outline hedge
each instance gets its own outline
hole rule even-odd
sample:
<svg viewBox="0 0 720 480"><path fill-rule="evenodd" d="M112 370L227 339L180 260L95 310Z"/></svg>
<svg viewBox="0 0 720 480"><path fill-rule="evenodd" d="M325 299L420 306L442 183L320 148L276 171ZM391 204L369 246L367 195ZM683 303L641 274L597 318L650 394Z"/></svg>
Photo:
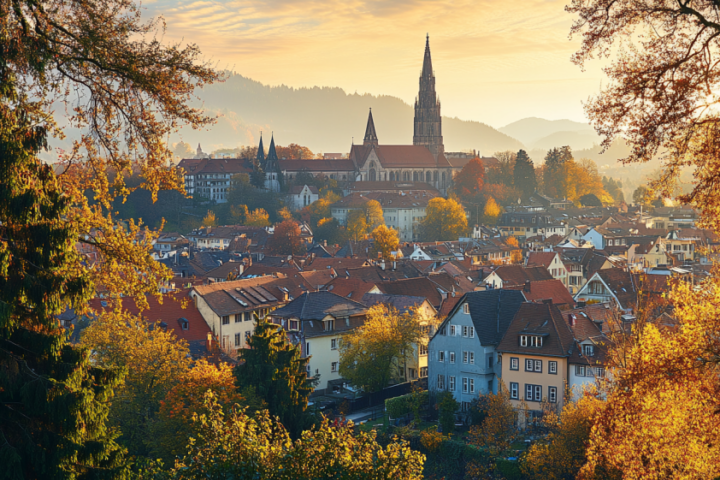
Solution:
<svg viewBox="0 0 720 480"><path fill-rule="evenodd" d="M388 399L385 400L385 408L388 414L392 418L399 418L412 412L411 405L411 400L413 393L408 394ZM421 406L427 405L429 402L429 395L428 391L423 391L418 394L420 394Z"/></svg>

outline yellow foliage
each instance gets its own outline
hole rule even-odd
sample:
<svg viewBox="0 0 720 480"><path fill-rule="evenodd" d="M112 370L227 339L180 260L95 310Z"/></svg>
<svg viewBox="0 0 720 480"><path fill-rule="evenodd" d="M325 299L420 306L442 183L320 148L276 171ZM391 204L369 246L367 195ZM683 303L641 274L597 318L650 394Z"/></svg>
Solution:
<svg viewBox="0 0 720 480"><path fill-rule="evenodd" d="M292 220L293 218L292 214L287 206L286 206L281 209L278 212L279 217L283 220Z"/></svg>
<svg viewBox="0 0 720 480"><path fill-rule="evenodd" d="M215 213L213 211L209 210L208 209L206 216L203 218L202 225L208 227L216 226L217 225Z"/></svg>
<svg viewBox="0 0 720 480"><path fill-rule="evenodd" d="M436 452L439 448L443 440L442 434L435 429L428 429L421 432L420 439L421 444L430 452L432 453Z"/></svg>
<svg viewBox="0 0 720 480"><path fill-rule="evenodd" d="M374 240L372 251L374 258L379 252L384 260L389 260L392 258L391 252L396 251L399 245L399 238L397 230L396 230L391 227L387 227L383 224L374 229L371 234Z"/></svg>
<svg viewBox="0 0 720 480"><path fill-rule="evenodd" d="M494 225L501 213L501 209L493 197L488 197L483 212L483 221L487 224Z"/></svg>
<svg viewBox="0 0 720 480"><path fill-rule="evenodd" d="M259 208L248 213L246 218L245 225L250 226L261 227L265 227L270 226L269 216L268 212L261 208Z"/></svg>

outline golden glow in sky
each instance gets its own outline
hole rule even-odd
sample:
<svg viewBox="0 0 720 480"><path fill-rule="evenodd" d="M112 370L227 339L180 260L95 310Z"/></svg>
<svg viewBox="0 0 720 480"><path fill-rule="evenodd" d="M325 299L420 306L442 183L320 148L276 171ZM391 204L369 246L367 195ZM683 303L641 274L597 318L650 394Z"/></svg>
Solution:
<svg viewBox="0 0 720 480"><path fill-rule="evenodd" d="M273 0L257 1L235 0L159 0L142 4L148 16L163 15L167 22L165 40L197 43L206 58L221 68L227 68L266 84L298 87L337 86L349 92L393 95L411 104L417 92L426 33L429 33L438 94L442 102L444 115L479 121L498 127L526 117L585 121L581 102L598 93L602 76L598 64L592 64L586 73L569 61L579 42L579 38L567 39L572 17L564 11L565 1L546 0L394 0L386 1L338 0Z"/></svg>

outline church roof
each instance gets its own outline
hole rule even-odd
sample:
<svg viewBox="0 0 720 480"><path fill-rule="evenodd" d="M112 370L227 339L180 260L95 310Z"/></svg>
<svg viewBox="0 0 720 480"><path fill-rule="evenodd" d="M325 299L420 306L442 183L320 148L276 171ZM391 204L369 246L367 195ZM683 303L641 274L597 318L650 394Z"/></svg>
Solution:
<svg viewBox="0 0 720 480"><path fill-rule="evenodd" d="M271 141L270 146L268 152L267 159L266 159L268 162L273 161L277 161L278 157L276 151L274 141L274 136L271 136Z"/></svg>
<svg viewBox="0 0 720 480"><path fill-rule="evenodd" d="M426 45L425 49L423 65L422 74L423 77L429 77L433 75L433 74L430 49L429 44L429 34L426 38Z"/></svg>
<svg viewBox="0 0 720 480"><path fill-rule="evenodd" d="M413 168L422 168L449 167L450 165L444 155L441 154L436 161L434 156L430 150L424 145L389 145L369 146L353 145L350 156L355 158L358 166L364 165L373 147L381 165L385 168L394 168L398 167Z"/></svg>
<svg viewBox="0 0 720 480"><path fill-rule="evenodd" d="M264 147L263 143L262 134L261 133L258 149L256 158L260 163L264 162Z"/></svg>
<svg viewBox="0 0 720 480"><path fill-rule="evenodd" d="M295 172L306 170L309 172L351 172L356 169L351 159L299 159L279 160L280 171Z"/></svg>

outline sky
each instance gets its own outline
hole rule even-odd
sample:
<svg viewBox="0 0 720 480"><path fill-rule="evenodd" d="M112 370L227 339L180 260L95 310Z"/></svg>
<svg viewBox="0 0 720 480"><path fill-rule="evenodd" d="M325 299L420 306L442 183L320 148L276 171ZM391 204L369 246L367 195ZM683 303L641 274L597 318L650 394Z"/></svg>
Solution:
<svg viewBox="0 0 720 480"><path fill-rule="evenodd" d="M167 25L164 42L197 43L205 60L222 69L229 69L265 84L298 87L327 86L340 87L349 92L393 95L411 104L417 94L426 33L430 35L430 43L436 79L436 89L441 101L443 115L482 122L498 128L525 117L587 121L581 103L599 92L603 76L599 64L589 64L585 73L569 59L579 45L579 38L567 38L573 18L563 10L567 1L545 0L257 0L146 0L143 4L147 18L162 15Z"/></svg>

